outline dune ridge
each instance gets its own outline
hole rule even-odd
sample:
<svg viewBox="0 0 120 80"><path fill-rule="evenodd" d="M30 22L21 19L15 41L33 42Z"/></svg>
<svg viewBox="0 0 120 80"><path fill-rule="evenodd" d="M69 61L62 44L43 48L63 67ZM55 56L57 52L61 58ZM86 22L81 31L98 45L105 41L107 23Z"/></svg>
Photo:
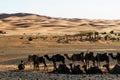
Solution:
<svg viewBox="0 0 120 80"><path fill-rule="evenodd" d="M36 33L49 34L49 33L53 34L57 33L55 34L72 34L79 33L81 31L90 31L88 30L95 31L104 32L108 32L112 30L117 31L115 32L119 32L120 30L120 20L106 20L92 19L94 20L86 19L70 18L57 18L45 16L37 15L38 14L22 13L18 13L14 14L0 14L0 30L2 30L6 32L10 35L14 34L15 36L15 34L32 33Z"/></svg>

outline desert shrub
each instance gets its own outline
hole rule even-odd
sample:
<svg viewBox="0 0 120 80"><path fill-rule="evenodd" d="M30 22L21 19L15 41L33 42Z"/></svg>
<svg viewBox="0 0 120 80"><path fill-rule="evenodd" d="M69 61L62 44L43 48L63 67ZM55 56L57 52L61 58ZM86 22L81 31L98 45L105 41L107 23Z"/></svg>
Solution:
<svg viewBox="0 0 120 80"><path fill-rule="evenodd" d="M110 30L110 34L114 34L114 33L113 29L111 32Z"/></svg>
<svg viewBox="0 0 120 80"><path fill-rule="evenodd" d="M59 43L61 42L59 38L56 42Z"/></svg>
<svg viewBox="0 0 120 80"><path fill-rule="evenodd" d="M22 37L19 38L22 39L23 39L23 35Z"/></svg>
<svg viewBox="0 0 120 80"><path fill-rule="evenodd" d="M118 36L120 36L120 33L118 33Z"/></svg>
<svg viewBox="0 0 120 80"><path fill-rule="evenodd" d="M34 38L30 36L29 38L28 36L28 41L32 41L33 39Z"/></svg>
<svg viewBox="0 0 120 80"><path fill-rule="evenodd" d="M103 32L101 33L102 35L107 34L106 32Z"/></svg>
<svg viewBox="0 0 120 80"><path fill-rule="evenodd" d="M6 32L0 30L0 34L6 34Z"/></svg>

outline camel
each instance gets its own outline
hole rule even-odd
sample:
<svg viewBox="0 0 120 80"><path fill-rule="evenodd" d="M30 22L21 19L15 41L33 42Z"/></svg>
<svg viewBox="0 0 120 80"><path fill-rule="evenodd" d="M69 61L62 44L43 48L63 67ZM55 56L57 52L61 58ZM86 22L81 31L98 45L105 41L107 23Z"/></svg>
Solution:
<svg viewBox="0 0 120 80"><path fill-rule="evenodd" d="M57 69L50 72L48 73L52 73L59 74L57 73L62 74L70 74L70 69L65 65L67 64L59 64L58 68Z"/></svg>
<svg viewBox="0 0 120 80"><path fill-rule="evenodd" d="M80 65L79 65L72 67L72 64L69 64L71 72L71 74L83 74L83 72L80 68Z"/></svg>
<svg viewBox="0 0 120 80"><path fill-rule="evenodd" d="M59 54L55 54L57 55L53 55L51 58L47 55L45 55L43 56L47 58L46 59L53 62L54 69L57 69L56 62L63 62L61 63L65 64L65 60L64 56L63 56Z"/></svg>
<svg viewBox="0 0 120 80"><path fill-rule="evenodd" d="M107 53L102 53L104 54L98 53L97 54L95 57L95 61L97 62L97 66L100 66L100 62L106 61L107 64L109 64L109 55L108 57Z"/></svg>
<svg viewBox="0 0 120 80"><path fill-rule="evenodd" d="M95 64L95 58L93 52L87 52L84 57L86 65L87 66L89 67L89 61L92 61L94 66Z"/></svg>
<svg viewBox="0 0 120 80"><path fill-rule="evenodd" d="M110 53L109 54L113 60L114 59L120 60L120 53L118 52L116 56L114 56L112 55L114 54Z"/></svg>
<svg viewBox="0 0 120 80"><path fill-rule="evenodd" d="M108 73L113 74L120 74L120 65L118 64L115 65L114 68L110 69L110 65L108 64L104 64L106 65L103 65L104 68L105 66L108 71Z"/></svg>
<svg viewBox="0 0 120 80"><path fill-rule="evenodd" d="M103 74L102 70L100 69L98 68L100 67L94 66L87 69L87 66L85 65L81 66L83 67L85 72L87 73L85 74Z"/></svg>
<svg viewBox="0 0 120 80"><path fill-rule="evenodd" d="M64 54L64 57L65 55L67 59L72 61L74 63L76 61L82 61L84 64L84 52L79 53L81 54L74 54L70 57L69 58L68 54Z"/></svg>
<svg viewBox="0 0 120 80"><path fill-rule="evenodd" d="M22 60L21 61L21 62L18 66L19 71L20 70L24 70L25 68L25 66Z"/></svg>
<svg viewBox="0 0 120 80"><path fill-rule="evenodd" d="M39 64L42 63L44 64L44 70L47 69L47 65L44 58L43 57L43 56L40 57L36 55L29 55L28 58L28 62L32 62L34 66L34 69L39 69Z"/></svg>

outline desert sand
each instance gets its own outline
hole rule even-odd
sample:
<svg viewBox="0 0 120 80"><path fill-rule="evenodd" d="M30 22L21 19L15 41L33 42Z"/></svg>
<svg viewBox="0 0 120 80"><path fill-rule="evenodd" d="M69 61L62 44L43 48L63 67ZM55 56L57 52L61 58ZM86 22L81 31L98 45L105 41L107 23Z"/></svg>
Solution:
<svg viewBox="0 0 120 80"><path fill-rule="evenodd" d="M35 75L39 76L38 77L38 79L36 77L36 80L43 80L43 79L48 80L53 80L53 78L55 75L53 74L49 74L37 72L17 72L13 70L17 70L17 66L20 62L20 60L28 61L27 60L28 55L35 54L42 56L46 54L50 55L51 56L58 53L62 55L67 52L70 56L71 55L74 53L78 53L82 51L86 52L87 50L92 51L95 53L100 52L111 52L115 54L118 52L120 52L120 42L105 41L89 42L90 41L82 42L78 41L72 42L67 44L57 43L53 40L51 40L50 36L53 35L73 34L79 33L82 31L92 31L105 32L109 32L112 30L119 33L120 31L120 20L95 20L83 19L79 19L73 18L75 19L61 18L55 18L33 14L19 13L15 14L0 14L0 30L6 32L6 34L0 34L0 77L1 75L0 80L7 80L7 78L11 78L11 80L15 80L16 78L19 80L24 79L21 77L20 76L24 74L28 76ZM96 80L101 80L101 78L99 77L102 77L102 80L105 80L106 80L105 75L97 75L91 78L92 75L88 75L76 76L79 78L75 79L77 77L73 75L70 76L66 75L61 75L64 77L60 79L63 80L67 79L76 80L93 80L92 78L96 77ZM44 35L46 35L50 37L46 40L40 39L42 38L35 39L32 41L28 41L28 38L25 38L32 35L38 35L39 33L39 36ZM113 75L108 75L107 80L109 76L111 76L109 80L113 80ZM115 64L116 62L111 59L111 65ZM50 76L49 79L45 79L44 75L49 76ZM19 77L14 77L14 75L19 75ZM6 79L5 76L8 74L9 75ZM116 76L115 79L119 78L119 76ZM48 64L52 64L48 61L47 62ZM29 76L28 79L26 76L25 80L28 80ZM67 64L70 62L66 60ZM56 77L60 76L58 75L56 75ZM23 37L23 39L20 38ZM33 80L32 77L31 80ZM56 80L56 78L54 79L55 80Z"/></svg>

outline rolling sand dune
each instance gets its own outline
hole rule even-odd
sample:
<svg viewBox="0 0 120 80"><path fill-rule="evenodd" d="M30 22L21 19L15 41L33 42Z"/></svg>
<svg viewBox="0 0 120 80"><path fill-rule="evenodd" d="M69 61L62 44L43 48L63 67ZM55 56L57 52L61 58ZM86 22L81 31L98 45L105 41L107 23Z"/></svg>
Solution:
<svg viewBox="0 0 120 80"><path fill-rule="evenodd" d="M77 33L81 31L86 31L90 30L95 31L104 32L104 31L108 32L112 30L116 31L120 31L120 20L97 20L93 19L95 20L82 19L72 18L74 19L66 18L55 18L44 16L42 16L34 14L20 13L16 13L18 14L0 14L0 30L6 31L8 35L9 34L15 34L32 33L38 33L47 34L51 33L55 34L54 33L71 34Z"/></svg>

